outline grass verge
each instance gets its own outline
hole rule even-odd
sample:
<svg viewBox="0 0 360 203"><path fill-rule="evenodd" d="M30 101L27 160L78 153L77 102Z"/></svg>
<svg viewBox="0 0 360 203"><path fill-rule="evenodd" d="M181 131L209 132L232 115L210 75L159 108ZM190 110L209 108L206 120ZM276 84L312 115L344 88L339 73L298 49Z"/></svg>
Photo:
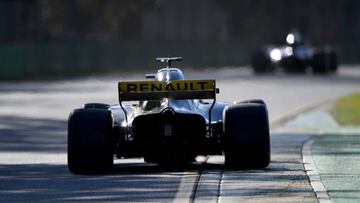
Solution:
<svg viewBox="0 0 360 203"><path fill-rule="evenodd" d="M342 125L360 126L360 92L356 93L354 93L347 96L345 96L337 100L334 105L330 112L334 117L339 124Z"/></svg>

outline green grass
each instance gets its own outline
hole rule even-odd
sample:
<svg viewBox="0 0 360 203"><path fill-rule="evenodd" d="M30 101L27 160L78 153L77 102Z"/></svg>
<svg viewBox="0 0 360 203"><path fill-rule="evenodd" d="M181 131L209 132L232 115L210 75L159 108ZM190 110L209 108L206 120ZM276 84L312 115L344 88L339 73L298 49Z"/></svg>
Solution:
<svg viewBox="0 0 360 203"><path fill-rule="evenodd" d="M331 113L337 121L339 124L343 125L360 126L360 92L359 92L346 96L345 96L337 100L334 106L331 111Z"/></svg>

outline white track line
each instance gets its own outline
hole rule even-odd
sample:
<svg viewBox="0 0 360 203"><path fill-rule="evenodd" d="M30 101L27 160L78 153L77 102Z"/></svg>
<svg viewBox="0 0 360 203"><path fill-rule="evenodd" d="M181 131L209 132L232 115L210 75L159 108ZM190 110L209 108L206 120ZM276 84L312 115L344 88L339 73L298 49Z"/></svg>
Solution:
<svg viewBox="0 0 360 203"><path fill-rule="evenodd" d="M302 151L303 162L305 170L309 178L310 183L320 203L331 203L330 197L329 197L327 192L326 189L322 183L315 164L313 159L312 157L311 148L314 141L313 139L308 139L303 146Z"/></svg>

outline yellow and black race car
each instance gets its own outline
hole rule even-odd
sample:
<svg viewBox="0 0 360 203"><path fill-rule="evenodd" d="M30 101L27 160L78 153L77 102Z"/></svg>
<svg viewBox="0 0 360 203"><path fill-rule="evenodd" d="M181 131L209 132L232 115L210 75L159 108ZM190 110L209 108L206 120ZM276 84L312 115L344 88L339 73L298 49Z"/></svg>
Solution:
<svg viewBox="0 0 360 203"><path fill-rule="evenodd" d="M214 155L225 154L225 166L233 168L243 168L260 169L268 166L270 161L269 125L267 108L263 100L252 100L240 102L216 102L216 95L220 91L216 88L215 80L185 80L183 73L180 69L171 67L171 62L183 59L179 57L157 58L160 62L167 63L167 67L158 70L156 74L145 75L148 80L118 82L119 104L111 105L96 103L85 104L82 108L76 109L70 114L68 124L68 167L72 173L77 174L97 173L112 170L114 158L144 157L145 162L150 162L162 164L186 164L194 161L197 155Z"/></svg>

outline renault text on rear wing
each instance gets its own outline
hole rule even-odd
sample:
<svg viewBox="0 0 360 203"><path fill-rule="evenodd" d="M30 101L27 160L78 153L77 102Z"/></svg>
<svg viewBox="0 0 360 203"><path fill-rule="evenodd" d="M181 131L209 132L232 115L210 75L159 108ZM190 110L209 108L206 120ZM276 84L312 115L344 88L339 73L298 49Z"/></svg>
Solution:
<svg viewBox="0 0 360 203"><path fill-rule="evenodd" d="M145 81L123 82L118 82L119 96L120 101L131 101L154 100L160 100L164 98L177 99L215 99L215 95L217 91L215 84L215 80L176 80L165 83L158 81Z"/></svg>

